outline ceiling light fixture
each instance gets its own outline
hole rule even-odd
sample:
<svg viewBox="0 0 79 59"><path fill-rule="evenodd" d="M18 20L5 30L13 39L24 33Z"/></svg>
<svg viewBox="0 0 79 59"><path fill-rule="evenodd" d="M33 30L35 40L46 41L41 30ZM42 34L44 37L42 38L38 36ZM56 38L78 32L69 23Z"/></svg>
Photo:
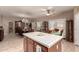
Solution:
<svg viewBox="0 0 79 59"><path fill-rule="evenodd" d="M45 9L44 8L40 10L43 12L43 14L48 16L54 14L55 10L54 7L49 7Z"/></svg>

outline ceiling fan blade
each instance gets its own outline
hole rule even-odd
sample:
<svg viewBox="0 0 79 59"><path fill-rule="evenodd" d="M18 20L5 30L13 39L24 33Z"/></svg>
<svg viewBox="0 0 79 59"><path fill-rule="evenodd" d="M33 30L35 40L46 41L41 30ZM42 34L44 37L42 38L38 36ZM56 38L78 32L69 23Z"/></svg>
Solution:
<svg viewBox="0 0 79 59"><path fill-rule="evenodd" d="M53 7L49 6L51 7L48 7L49 10L53 9Z"/></svg>
<svg viewBox="0 0 79 59"><path fill-rule="evenodd" d="M46 9L41 9L44 15L50 15L54 14L55 9L53 7L49 7Z"/></svg>
<svg viewBox="0 0 79 59"><path fill-rule="evenodd" d="M47 10L45 9L41 9L42 12L43 10L43 12Z"/></svg>

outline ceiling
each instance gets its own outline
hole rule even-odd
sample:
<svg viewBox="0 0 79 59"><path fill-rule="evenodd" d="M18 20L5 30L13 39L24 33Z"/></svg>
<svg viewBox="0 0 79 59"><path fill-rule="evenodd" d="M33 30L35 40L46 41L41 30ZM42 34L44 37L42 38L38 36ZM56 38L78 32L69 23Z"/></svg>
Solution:
<svg viewBox="0 0 79 59"><path fill-rule="evenodd" d="M0 6L0 14L3 15L11 16L24 17L34 17L42 15L42 13L41 9L44 8L46 9L50 6ZM70 10L71 10L75 7L73 6L53 6L54 10L55 8L55 13L57 14L63 12ZM51 5L51 7L52 7L52 6Z"/></svg>

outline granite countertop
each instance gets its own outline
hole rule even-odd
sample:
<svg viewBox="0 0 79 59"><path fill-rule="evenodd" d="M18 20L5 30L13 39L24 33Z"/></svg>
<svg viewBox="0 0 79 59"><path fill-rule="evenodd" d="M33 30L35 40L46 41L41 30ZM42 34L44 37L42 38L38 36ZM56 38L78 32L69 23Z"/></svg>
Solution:
<svg viewBox="0 0 79 59"><path fill-rule="evenodd" d="M55 35L46 33L40 32L32 32L28 33L23 33L23 35L29 38L30 38L35 41L48 48L52 47L53 45L62 39L62 36Z"/></svg>

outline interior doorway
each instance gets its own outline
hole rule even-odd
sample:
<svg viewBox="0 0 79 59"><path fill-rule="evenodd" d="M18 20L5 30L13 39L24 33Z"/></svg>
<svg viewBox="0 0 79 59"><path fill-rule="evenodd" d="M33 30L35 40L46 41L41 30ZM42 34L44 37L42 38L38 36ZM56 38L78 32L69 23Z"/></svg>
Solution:
<svg viewBox="0 0 79 59"><path fill-rule="evenodd" d="M13 22L9 22L9 33L13 33Z"/></svg>

